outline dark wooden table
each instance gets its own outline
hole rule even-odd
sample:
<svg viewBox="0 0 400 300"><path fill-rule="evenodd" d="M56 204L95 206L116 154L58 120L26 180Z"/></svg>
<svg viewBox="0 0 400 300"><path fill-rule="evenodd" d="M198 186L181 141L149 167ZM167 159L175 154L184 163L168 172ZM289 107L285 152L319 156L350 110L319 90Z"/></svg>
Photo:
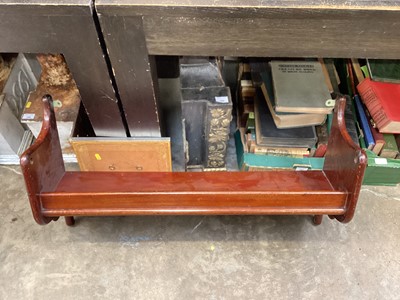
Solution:
<svg viewBox="0 0 400 300"><path fill-rule="evenodd" d="M143 135L159 135L157 104L157 81L154 75L153 55L199 55L203 56L224 55L234 56L399 58L400 40L400 8L397 1L353 1L350 6L345 0L317 1L276 1L200 0L196 1L152 0L99 0L96 4L100 22L130 130ZM34 218L41 225L65 215L68 224L73 225L73 216L165 214L315 214L314 222L319 225L325 213L342 222L349 222L354 214L366 164L366 153L355 145L346 131L344 120L345 99L337 101L330 139L323 170L310 172L282 172L168 173L123 173L65 172L50 98L44 99L46 118L40 139L22 156L22 167ZM78 70L82 59L72 63L72 69ZM55 18L47 26L54 26ZM70 35L75 36L76 26ZM0 25L6 24L1 18Z"/></svg>
<svg viewBox="0 0 400 300"><path fill-rule="evenodd" d="M282 0L196 0L97 0L96 8L109 53L127 120L132 135L145 136L158 136L160 131L157 102L157 81L154 76L153 55L224 56L295 57L316 57L399 58L400 42L400 10L399 1L391 0L386 1L358 0L354 1L336 0L325 1L319 0L304 1Z"/></svg>

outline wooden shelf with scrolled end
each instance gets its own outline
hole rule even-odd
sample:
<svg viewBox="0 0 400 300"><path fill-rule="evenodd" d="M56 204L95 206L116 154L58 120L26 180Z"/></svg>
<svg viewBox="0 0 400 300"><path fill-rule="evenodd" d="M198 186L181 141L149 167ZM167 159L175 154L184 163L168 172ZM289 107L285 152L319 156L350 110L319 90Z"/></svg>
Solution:
<svg viewBox="0 0 400 300"><path fill-rule="evenodd" d="M73 216L167 215L259 215L263 214L286 215L312 215L315 224L319 224L324 214L343 222L349 222L354 214L366 165L366 153L353 143L345 127L344 117L345 97L337 99L329 142L323 170L307 171L230 172L196 172L192 173L178 172L147 172L143 173L129 172L65 172L51 97L47 95L43 97L44 119L41 131L36 141L21 157L21 165L34 218L38 224L46 224L64 215L68 226L74 224Z"/></svg>

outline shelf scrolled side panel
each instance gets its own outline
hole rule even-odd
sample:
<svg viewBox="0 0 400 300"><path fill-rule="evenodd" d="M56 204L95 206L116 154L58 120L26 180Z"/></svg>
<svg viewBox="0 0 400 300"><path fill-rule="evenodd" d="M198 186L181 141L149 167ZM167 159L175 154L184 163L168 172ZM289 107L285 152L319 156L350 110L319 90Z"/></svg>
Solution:
<svg viewBox="0 0 400 300"><path fill-rule="evenodd" d="M336 102L332 127L328 143L328 148L325 159L323 170L335 190L347 192L348 196L346 203L346 213L335 217L341 222L347 223L353 218L359 195L367 163L367 157L365 151L355 144L348 133L346 127L344 114L346 101L352 101L347 97L339 97Z"/></svg>
<svg viewBox="0 0 400 300"><path fill-rule="evenodd" d="M35 142L21 155L20 162L21 167L24 178L33 215L36 222L41 225L47 224L52 220L57 220L57 217L44 217L42 211L42 206L40 200L40 194L43 192L50 192L54 190L61 179L64 175L65 171L61 149L51 96L47 95L43 97L44 111L42 128Z"/></svg>

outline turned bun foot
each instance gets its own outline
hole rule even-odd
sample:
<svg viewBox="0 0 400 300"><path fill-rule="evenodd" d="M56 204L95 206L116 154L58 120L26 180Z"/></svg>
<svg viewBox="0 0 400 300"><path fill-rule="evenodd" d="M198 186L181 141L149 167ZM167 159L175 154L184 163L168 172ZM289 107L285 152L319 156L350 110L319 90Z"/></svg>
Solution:
<svg viewBox="0 0 400 300"><path fill-rule="evenodd" d="M313 221L314 225L320 225L322 223L323 215L314 215L313 217Z"/></svg>
<svg viewBox="0 0 400 300"><path fill-rule="evenodd" d="M73 226L75 224L75 220L74 217L70 216L66 217L65 216L65 221L67 226Z"/></svg>

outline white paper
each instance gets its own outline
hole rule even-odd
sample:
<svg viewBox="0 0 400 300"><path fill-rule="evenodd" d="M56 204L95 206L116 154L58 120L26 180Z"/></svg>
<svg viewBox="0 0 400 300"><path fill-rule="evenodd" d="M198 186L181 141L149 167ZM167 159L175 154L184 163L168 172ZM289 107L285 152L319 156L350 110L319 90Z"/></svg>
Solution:
<svg viewBox="0 0 400 300"><path fill-rule="evenodd" d="M216 102L221 103L229 103L229 98L226 96L216 96L215 99Z"/></svg>
<svg viewBox="0 0 400 300"><path fill-rule="evenodd" d="M304 167L296 167L295 171L308 171L309 169L310 168Z"/></svg>
<svg viewBox="0 0 400 300"><path fill-rule="evenodd" d="M27 114L23 114L21 118L23 120L33 120L35 118L35 114L29 113L25 113Z"/></svg>
<svg viewBox="0 0 400 300"><path fill-rule="evenodd" d="M386 165L387 163L387 159L385 158L375 158L375 164L382 165Z"/></svg>

